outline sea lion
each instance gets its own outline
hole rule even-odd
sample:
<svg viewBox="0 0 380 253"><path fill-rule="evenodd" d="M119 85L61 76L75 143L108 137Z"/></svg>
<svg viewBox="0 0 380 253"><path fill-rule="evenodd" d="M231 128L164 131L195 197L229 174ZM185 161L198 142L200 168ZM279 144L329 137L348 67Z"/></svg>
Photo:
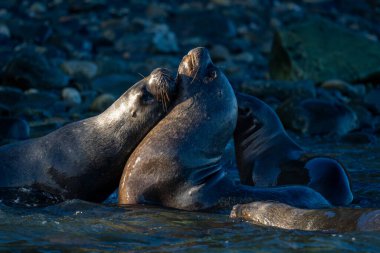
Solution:
<svg viewBox="0 0 380 253"><path fill-rule="evenodd" d="M10 203L15 202L30 201L34 204L46 203L75 198L89 201L100 202L106 199L117 187L125 164L129 156L137 145L155 124L163 117L175 94L175 79L167 69L156 69L148 76L135 84L107 109L97 116L69 124L45 136L0 147L0 199Z"/></svg>
<svg viewBox="0 0 380 253"><path fill-rule="evenodd" d="M323 157L307 153L289 137L276 113L266 104L255 97L240 93L236 94L238 102L238 117L236 129L234 132L234 138L236 157L236 162L242 184L265 187L269 186L288 185L296 184L299 185L306 185L321 193L332 205L347 205L352 202L353 198L350 179L348 173L342 164L330 157Z"/></svg>
<svg viewBox="0 0 380 253"><path fill-rule="evenodd" d="M319 210L309 210L296 208L282 203L264 202L260 202L238 205L234 206L230 215L231 218L241 218L249 221L257 225L271 226L286 229L292 229L312 231L319 231L340 233L344 232L361 231L380 231L380 209L360 208L338 208Z"/></svg>
<svg viewBox="0 0 380 253"><path fill-rule="evenodd" d="M119 204L132 204L147 203L185 210L201 210L215 208L231 208L233 204L251 202L257 200L275 200L302 207L325 207L330 205L321 195L310 188L301 186L282 187L263 189L235 184L226 174L226 169L221 162L221 158L227 143L232 136L236 124L237 114L237 104L233 89L225 76L212 62L207 49L203 48L195 48L183 57L178 69L177 82L178 94L172 110L149 132L131 155L124 169L119 186Z"/></svg>

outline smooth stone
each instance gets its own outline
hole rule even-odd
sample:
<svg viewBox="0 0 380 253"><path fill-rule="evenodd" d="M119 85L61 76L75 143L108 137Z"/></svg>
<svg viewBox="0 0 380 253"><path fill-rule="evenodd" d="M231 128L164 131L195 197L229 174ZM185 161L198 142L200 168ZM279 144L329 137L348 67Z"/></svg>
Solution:
<svg viewBox="0 0 380 253"><path fill-rule="evenodd" d="M98 68L98 76L104 76L112 74L123 74L129 71L130 70L129 65L126 61L127 60L123 59L119 56L101 56L96 59L96 64Z"/></svg>
<svg viewBox="0 0 380 253"><path fill-rule="evenodd" d="M7 25L3 24L0 24L0 36L3 36L7 38L10 38L11 34L9 29Z"/></svg>
<svg viewBox="0 0 380 253"><path fill-rule="evenodd" d="M357 116L354 111L344 104L333 101L329 101L318 99L307 99L303 100L295 98L294 99L290 99L283 103L277 110L279 116L285 127L308 135L334 135L341 136L357 128L358 124Z"/></svg>
<svg viewBox="0 0 380 253"><path fill-rule="evenodd" d="M136 75L120 74L111 74L113 75L104 76L95 78L92 83L92 88L99 92L104 93L109 93L117 97L121 96L121 95L135 83L137 82L140 77Z"/></svg>
<svg viewBox="0 0 380 253"><path fill-rule="evenodd" d="M373 128L374 126L373 117L371 112L364 106L360 104L352 104L354 105L350 105L352 110L354 111L357 116L359 124L358 128L360 129L367 128Z"/></svg>
<svg viewBox="0 0 380 253"><path fill-rule="evenodd" d="M286 28L276 32L270 57L270 74L272 79L291 80L298 80L309 79L319 82L331 79L340 79L350 82L355 82L363 80L379 80L380 76L380 44L370 40L343 27L321 18L310 18L305 22L291 25Z"/></svg>
<svg viewBox="0 0 380 253"><path fill-rule="evenodd" d="M64 101L68 103L69 105L73 106L81 104L81 95L77 89L69 87L63 89L61 94Z"/></svg>
<svg viewBox="0 0 380 253"><path fill-rule="evenodd" d="M21 89L36 88L43 88L48 89L57 88L61 88L66 86L68 82L68 77L58 70L57 68L53 67L45 57L45 56L37 52L32 48L26 48L19 51L16 55L5 67L2 75L3 83L21 88Z"/></svg>
<svg viewBox="0 0 380 253"><path fill-rule="evenodd" d="M28 122L22 119L18 118L4 118L0 117L0 138L5 139L11 139L20 140L29 138L30 134L30 130Z"/></svg>
<svg viewBox="0 0 380 253"><path fill-rule="evenodd" d="M352 98L355 98L363 96L366 94L366 87L363 85L353 85L346 82L342 80L336 79L332 79L326 81L322 83L320 87L329 90L337 90L341 92L342 94Z"/></svg>
<svg viewBox="0 0 380 253"><path fill-rule="evenodd" d="M293 96L300 97L316 97L316 90L312 81L300 81L296 82L288 81L263 80L257 81L248 79L243 82L239 88L243 92L262 98L268 97L272 96L277 98L282 101L283 101Z"/></svg>
<svg viewBox="0 0 380 253"><path fill-rule="evenodd" d="M364 98L364 102L366 106L377 114L380 114L380 87L369 92Z"/></svg>
<svg viewBox="0 0 380 253"><path fill-rule="evenodd" d="M0 86L0 104L1 104L9 108L11 108L20 101L24 98L24 94L23 94L22 90L14 87Z"/></svg>
<svg viewBox="0 0 380 253"><path fill-rule="evenodd" d="M20 106L21 105L26 106L32 108L40 109L44 109L48 108L54 104L55 102L60 100L58 95L55 94L47 91L37 91L31 90L33 91L25 92L25 96L23 100L19 102L16 106Z"/></svg>
<svg viewBox="0 0 380 253"><path fill-rule="evenodd" d="M230 54L228 48L225 47L225 46L219 44L212 46L212 48L210 50L210 54L213 60L213 61L218 62L224 61L229 59L230 58Z"/></svg>
<svg viewBox="0 0 380 253"><path fill-rule="evenodd" d="M65 119L59 118L52 118L41 121L31 122L30 125L30 136L33 138L43 136L61 127L67 123L69 123L69 121Z"/></svg>
<svg viewBox="0 0 380 253"><path fill-rule="evenodd" d="M72 77L78 76L83 76L89 79L93 78L97 75L98 69L97 65L94 63L89 61L71 60L70 61L66 61L61 64L61 67L65 73Z"/></svg>
<svg viewBox="0 0 380 253"><path fill-rule="evenodd" d="M154 27L153 34L152 44L154 52L163 53L175 53L179 51L178 43L177 40L176 36L174 32L170 31L170 28L166 25L157 25Z"/></svg>
<svg viewBox="0 0 380 253"><path fill-rule="evenodd" d="M109 107L112 103L116 101L116 99L113 95L109 94L103 94L99 96L93 101L93 102L90 107L90 110L96 112L102 112Z"/></svg>

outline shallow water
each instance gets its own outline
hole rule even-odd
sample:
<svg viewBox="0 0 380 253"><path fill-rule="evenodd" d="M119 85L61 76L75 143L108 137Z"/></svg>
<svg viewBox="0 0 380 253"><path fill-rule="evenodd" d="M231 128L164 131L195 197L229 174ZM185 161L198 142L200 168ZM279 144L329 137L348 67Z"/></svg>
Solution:
<svg viewBox="0 0 380 253"><path fill-rule="evenodd" d="M134 206L120 207L110 204L96 204L74 200L48 207L28 209L0 206L0 251L9 250L40 252L69 252L78 251L99 252L103 251L136 252L251 252L380 252L380 232L361 232L341 234L333 234L314 232L291 231L255 226L247 222L229 219L228 215L188 212L148 206ZM354 192L358 196L354 205L380 207L380 160L377 154L380 150L380 145L364 146L337 145L333 143L323 144L313 141L302 140L311 151L322 153L328 150L344 162L352 176Z"/></svg>

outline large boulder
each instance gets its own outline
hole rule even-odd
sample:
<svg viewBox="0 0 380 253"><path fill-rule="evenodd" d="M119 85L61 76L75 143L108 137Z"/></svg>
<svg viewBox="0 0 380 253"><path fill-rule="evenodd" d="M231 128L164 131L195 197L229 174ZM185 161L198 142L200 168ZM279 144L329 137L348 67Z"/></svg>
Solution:
<svg viewBox="0 0 380 253"><path fill-rule="evenodd" d="M362 35L353 32L324 19L320 18L311 18L307 22L289 26L288 28L276 32L270 57L270 74L273 79L290 80L295 80L310 79L317 82L322 82L329 79L342 79L346 81L353 82L361 80L380 80L380 43L371 40Z"/></svg>

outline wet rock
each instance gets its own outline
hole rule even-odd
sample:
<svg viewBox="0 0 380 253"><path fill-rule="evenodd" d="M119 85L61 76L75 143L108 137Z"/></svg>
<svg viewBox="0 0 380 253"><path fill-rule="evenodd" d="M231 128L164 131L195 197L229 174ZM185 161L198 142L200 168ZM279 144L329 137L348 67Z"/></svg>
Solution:
<svg viewBox="0 0 380 253"><path fill-rule="evenodd" d="M100 113L102 112L109 107L112 103L116 101L116 99L113 95L109 94L103 94L99 96L93 101L93 102L90 107L90 110L94 112L98 112Z"/></svg>
<svg viewBox="0 0 380 253"><path fill-rule="evenodd" d="M81 96L78 90L74 88L68 87L63 89L61 94L63 99L68 105L73 106L81 104Z"/></svg>
<svg viewBox="0 0 380 253"><path fill-rule="evenodd" d="M364 96L366 92L366 89L364 85L353 85L341 80L337 79L331 79L333 80L328 80L324 82L321 84L321 88L323 88L329 90L337 90L341 92L342 94L352 98L355 98Z"/></svg>
<svg viewBox="0 0 380 253"><path fill-rule="evenodd" d="M226 39L236 36L237 32L236 27L233 21L227 17L223 15L217 10L200 10L195 12L194 9L190 8L180 12L176 15L168 19L168 23L173 24L172 28L182 43L186 39L193 38L200 38L197 40L203 41L207 41L217 43L221 43L226 42ZM194 47L195 45L191 45Z"/></svg>
<svg viewBox="0 0 380 253"><path fill-rule="evenodd" d="M96 64L98 68L98 76L103 76L113 74L122 74L127 72L130 71L130 67L128 63L123 59L117 56L111 56L113 57L105 56L101 56L103 57L99 57L96 61Z"/></svg>
<svg viewBox="0 0 380 253"><path fill-rule="evenodd" d="M25 120L17 118L4 118L0 117L0 138L3 139L11 139L20 140L29 138L30 133L30 129L28 124Z"/></svg>
<svg viewBox="0 0 380 253"><path fill-rule="evenodd" d="M2 105L10 109L11 108L16 104L23 99L24 95L23 93L20 89L12 87L0 86L0 105Z"/></svg>
<svg viewBox="0 0 380 253"><path fill-rule="evenodd" d="M61 67L65 73L72 77L81 76L91 79L93 78L97 75L98 69L97 65L94 63L89 61L71 60L70 61L66 61L62 63Z"/></svg>
<svg viewBox="0 0 380 253"><path fill-rule="evenodd" d="M270 74L273 79L295 80L310 79L319 82L331 79L340 79L350 82L354 82L359 80L376 79L380 77L380 44L370 40L362 36L321 18L314 18L300 24L293 25L283 30L277 31L274 40L270 58Z"/></svg>
<svg viewBox="0 0 380 253"><path fill-rule="evenodd" d="M136 82L137 82L139 78L138 76L123 74L125 75L117 74L112 74L114 75L110 75L96 78L92 83L92 88L102 93L109 93L117 97L121 96L122 94Z"/></svg>
<svg viewBox="0 0 380 253"><path fill-rule="evenodd" d="M240 90L244 92L261 98L273 96L283 101L289 98L294 96L299 97L315 97L316 93L313 81L300 81L296 82L286 81L262 80L262 81L247 80L240 86Z"/></svg>
<svg viewBox="0 0 380 253"><path fill-rule="evenodd" d="M68 77L61 72L56 68L50 64L48 60L41 54L37 52L31 48L27 48L21 50L5 67L2 75L2 79L3 83L14 86L24 89L31 88L44 88L48 89L55 88L60 88L66 86L68 82Z"/></svg>
<svg viewBox="0 0 380 253"><path fill-rule="evenodd" d="M352 132L354 133L349 133L341 137L340 141L350 144L371 144L376 142L376 137L373 135L369 133L361 132Z"/></svg>
<svg viewBox="0 0 380 253"><path fill-rule="evenodd" d="M318 99L308 99L304 100L296 99L289 99L278 108L277 111L285 127L308 135L343 135L351 131L356 128L358 124L356 115L350 108L343 104L333 101L329 101Z"/></svg>
<svg viewBox="0 0 380 253"><path fill-rule="evenodd" d="M0 24L0 36L5 36L3 37L9 38L10 36L10 31L7 25L3 24Z"/></svg>
<svg viewBox="0 0 380 253"><path fill-rule="evenodd" d="M174 53L179 51L178 45L175 33L171 31L170 30L168 26L163 24L164 25L156 25L153 31L154 35L152 40L153 50L158 52L161 53Z"/></svg>
<svg viewBox="0 0 380 253"><path fill-rule="evenodd" d="M31 122L30 125L30 134L32 138L40 137L45 135L61 127L67 123L69 123L66 119L58 118L51 118L46 120L40 121Z"/></svg>
<svg viewBox="0 0 380 253"><path fill-rule="evenodd" d="M352 109L355 113L357 115L358 121L358 128L360 129L371 128L369 129L373 128L373 117L371 113L367 108L362 105L358 104L353 104L355 105L350 105Z"/></svg>
<svg viewBox="0 0 380 253"><path fill-rule="evenodd" d="M211 58L212 58L214 62L218 62L228 60L230 57L229 49L222 45L215 45L211 48L210 52Z"/></svg>
<svg viewBox="0 0 380 253"><path fill-rule="evenodd" d="M29 109L39 109L48 110L53 106L55 102L59 101L59 97L55 94L47 91L29 90L28 90L23 97L24 98L13 106L18 109L16 110Z"/></svg>
<svg viewBox="0 0 380 253"><path fill-rule="evenodd" d="M364 97L364 102L366 106L377 114L380 114L380 89L375 89L371 91Z"/></svg>

